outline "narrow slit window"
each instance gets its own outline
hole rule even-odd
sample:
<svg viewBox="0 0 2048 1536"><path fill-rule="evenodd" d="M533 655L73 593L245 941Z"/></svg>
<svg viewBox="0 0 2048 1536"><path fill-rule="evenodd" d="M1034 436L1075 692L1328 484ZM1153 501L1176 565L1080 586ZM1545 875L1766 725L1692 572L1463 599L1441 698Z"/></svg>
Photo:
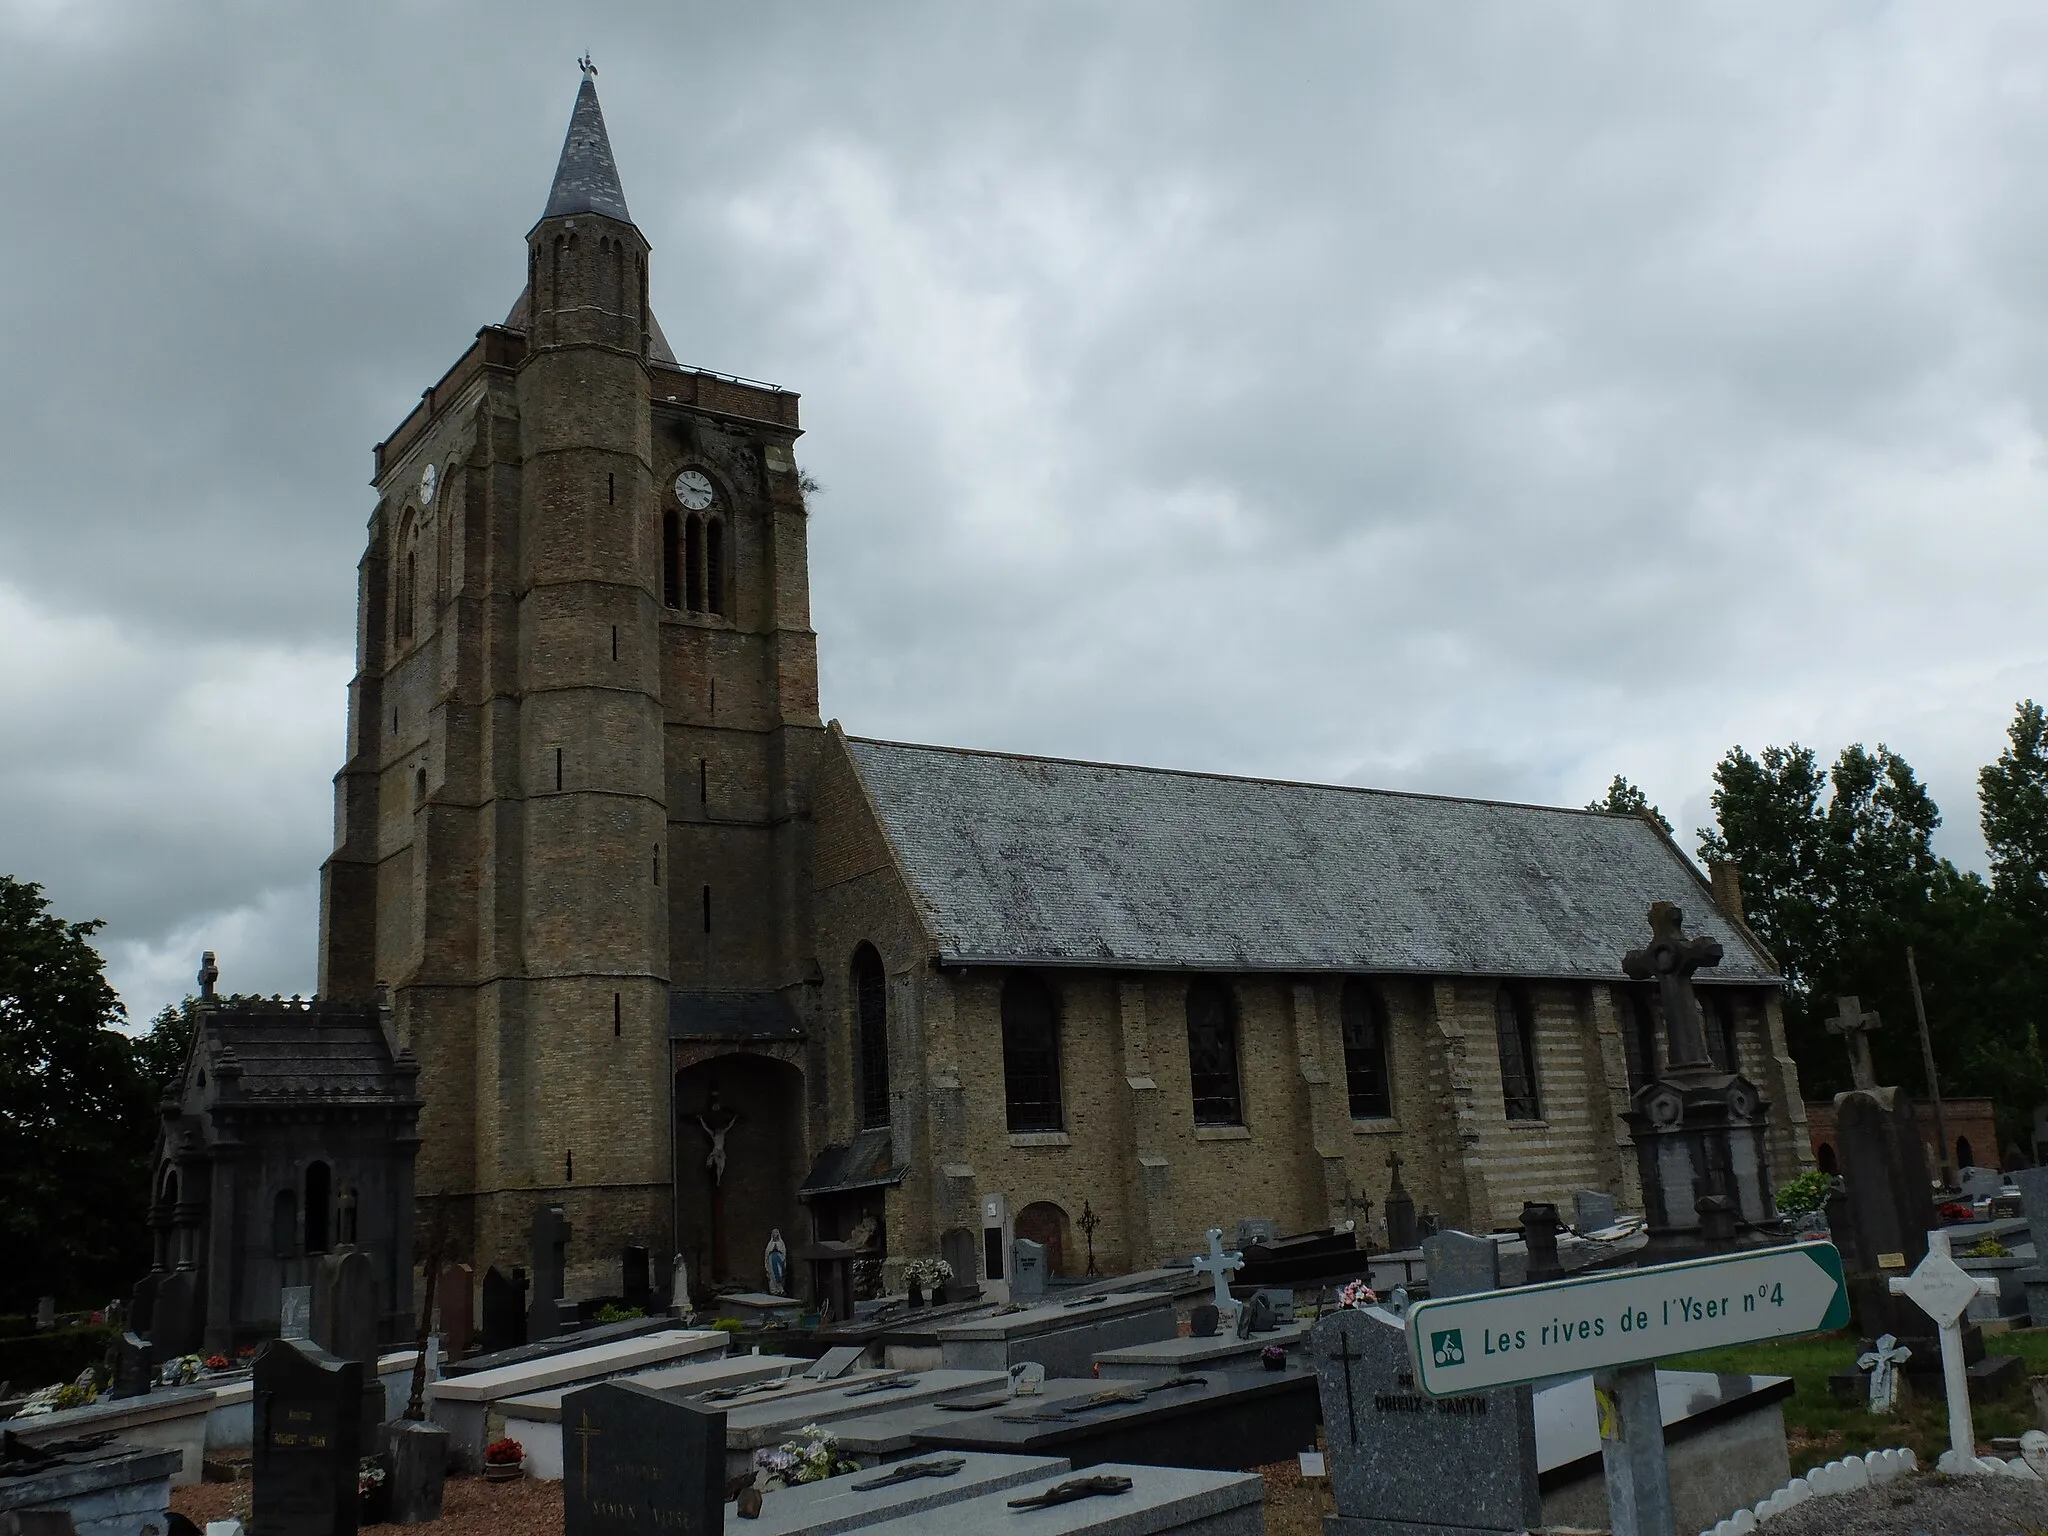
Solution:
<svg viewBox="0 0 2048 1536"><path fill-rule="evenodd" d="M622 1003L621 994L615 992L613 1000L613 1021L615 1038L620 1037L622 1033Z"/></svg>
<svg viewBox="0 0 2048 1536"><path fill-rule="evenodd" d="M712 894L710 885L704 885L701 892L702 904L702 928L704 933L709 934L712 930Z"/></svg>
<svg viewBox="0 0 2048 1536"><path fill-rule="evenodd" d="M707 760L699 759L699 786L700 808L708 806L708 777Z"/></svg>
<svg viewBox="0 0 2048 1536"><path fill-rule="evenodd" d="M675 609L681 606L682 527L680 517L673 509L664 511L662 523L662 600L665 607Z"/></svg>
<svg viewBox="0 0 2048 1536"><path fill-rule="evenodd" d="M1190 983L1186 998L1186 1026L1194 1117L1197 1126L1242 1125L1243 1111L1238 1068L1237 1012L1234 997L1226 984L1206 976Z"/></svg>
<svg viewBox="0 0 2048 1536"><path fill-rule="evenodd" d="M1497 988L1495 1003L1497 1044L1500 1058L1505 1117L1510 1120L1534 1120L1542 1118L1538 1088L1533 1011L1527 991L1514 985Z"/></svg>
<svg viewBox="0 0 2048 1536"><path fill-rule="evenodd" d="M659 844L653 847L651 858L652 882L658 885L660 881L660 869Z"/></svg>
<svg viewBox="0 0 2048 1536"><path fill-rule="evenodd" d="M1388 1021L1384 1000L1378 988L1363 979L1353 978L1346 981L1341 998L1340 1017L1350 1117L1357 1120L1389 1117L1392 1113L1388 1053Z"/></svg>
<svg viewBox="0 0 2048 1536"><path fill-rule="evenodd" d="M705 566L706 606L713 613L723 615L726 611L725 531L722 519L714 518L707 521L705 538L706 546Z"/></svg>
<svg viewBox="0 0 2048 1536"><path fill-rule="evenodd" d="M611 629L611 658L615 663L618 659L618 629L615 624Z"/></svg>
<svg viewBox="0 0 2048 1536"><path fill-rule="evenodd" d="M703 611L703 569L704 523L702 518L693 514L687 520L686 525L684 569L685 573L685 604L688 611L694 613Z"/></svg>
<svg viewBox="0 0 2048 1536"><path fill-rule="evenodd" d="M607 479L607 498L608 504L615 505L615 472L608 472Z"/></svg>
<svg viewBox="0 0 2048 1536"><path fill-rule="evenodd" d="M554 750L554 788L559 792L563 787L563 750L560 746Z"/></svg>
<svg viewBox="0 0 2048 1536"><path fill-rule="evenodd" d="M863 943L855 950L851 970L854 1004L860 1092L861 1123L864 1129L889 1125L890 1109L886 974L878 953L871 944Z"/></svg>

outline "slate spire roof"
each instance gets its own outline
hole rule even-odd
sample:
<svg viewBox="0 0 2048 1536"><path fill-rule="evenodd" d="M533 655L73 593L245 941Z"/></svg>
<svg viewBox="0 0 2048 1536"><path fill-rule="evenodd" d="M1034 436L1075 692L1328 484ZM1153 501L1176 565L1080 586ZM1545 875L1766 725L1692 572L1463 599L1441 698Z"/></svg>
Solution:
<svg viewBox="0 0 2048 1536"><path fill-rule="evenodd" d="M577 96L543 219L591 213L631 223L595 88L593 71L586 70Z"/></svg>

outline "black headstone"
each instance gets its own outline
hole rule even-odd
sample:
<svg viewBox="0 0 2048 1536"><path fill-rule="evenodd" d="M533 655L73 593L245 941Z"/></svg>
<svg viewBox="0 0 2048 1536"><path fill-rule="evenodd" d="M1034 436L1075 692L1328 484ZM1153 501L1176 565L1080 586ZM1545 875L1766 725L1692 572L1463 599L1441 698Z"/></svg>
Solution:
<svg viewBox="0 0 2048 1536"><path fill-rule="evenodd" d="M561 1407L565 1536L721 1536L726 1452L724 1413L707 1411L632 1382L606 1382L565 1395Z"/></svg>
<svg viewBox="0 0 2048 1536"><path fill-rule="evenodd" d="M203 1341L204 1313L197 1271L178 1270L163 1277L156 1293L148 1336L158 1359L163 1360L198 1352Z"/></svg>
<svg viewBox="0 0 2048 1536"><path fill-rule="evenodd" d="M364 1250L348 1248L323 1257L316 1271L312 1300L312 1340L334 1358L357 1362L362 1368L361 1444L368 1445L374 1439L376 1425L384 1418L385 1400L377 1369L379 1354L379 1306L374 1262Z"/></svg>
<svg viewBox="0 0 2048 1536"><path fill-rule="evenodd" d="M493 1353L523 1346L526 1342L525 1287L522 1280L509 1278L494 1266L486 1270L482 1283L482 1319L481 1342L484 1353Z"/></svg>
<svg viewBox="0 0 2048 1536"><path fill-rule="evenodd" d="M1220 1310L1212 1304L1202 1304L1191 1308L1189 1315L1191 1337L1200 1338L1214 1337L1217 1333L1220 1320Z"/></svg>
<svg viewBox="0 0 2048 1536"><path fill-rule="evenodd" d="M402 1421L391 1426L388 1448L389 1480L386 1492L390 1522L399 1525L431 1522L442 1517L444 1480L449 1448L449 1431L437 1425Z"/></svg>
<svg viewBox="0 0 2048 1536"><path fill-rule="evenodd" d="M156 1356L152 1344L131 1330L116 1338L112 1349L114 1360L110 1397L123 1398L143 1395L151 1391L156 1367Z"/></svg>
<svg viewBox="0 0 2048 1536"><path fill-rule="evenodd" d="M535 1212L531 1232L532 1293L528 1305L528 1337L535 1341L555 1336L560 1329L560 1317L556 1304L564 1294L568 1244L573 1233L561 1206L547 1206Z"/></svg>
<svg viewBox="0 0 2048 1536"><path fill-rule="evenodd" d="M263 1345L254 1365L253 1394L252 1536L353 1536L358 1524L358 1476L364 1446L359 1434L363 1368L356 1362L339 1360L306 1340L273 1340Z"/></svg>
<svg viewBox="0 0 2048 1536"><path fill-rule="evenodd" d="M147 1337L152 1325L155 1298L166 1275L153 1270L135 1285L131 1294L128 1327L135 1332Z"/></svg>
<svg viewBox="0 0 2048 1536"><path fill-rule="evenodd" d="M1547 1202L1524 1202L1520 1224L1527 1252L1525 1283L1536 1283L1561 1277L1563 1273L1558 1244L1561 1219L1556 1204Z"/></svg>
<svg viewBox="0 0 2048 1536"><path fill-rule="evenodd" d="M626 1247L622 1254L622 1297L627 1308L650 1312L652 1297L649 1251L644 1247Z"/></svg>

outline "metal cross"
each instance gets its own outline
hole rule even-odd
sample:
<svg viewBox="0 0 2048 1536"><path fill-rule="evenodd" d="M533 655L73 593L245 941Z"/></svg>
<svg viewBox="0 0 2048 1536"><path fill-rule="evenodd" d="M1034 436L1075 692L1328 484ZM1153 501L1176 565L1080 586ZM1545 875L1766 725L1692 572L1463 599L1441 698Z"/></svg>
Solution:
<svg viewBox="0 0 2048 1536"><path fill-rule="evenodd" d="M1092 1210L1092 1205L1084 1198L1084 1210L1078 1224L1084 1233L1087 1247L1086 1277L1093 1277L1099 1275L1093 1247L1093 1238L1101 1219Z"/></svg>
<svg viewBox="0 0 2048 1536"><path fill-rule="evenodd" d="M1859 999L1853 996L1838 997L1838 1014L1824 1022L1829 1033L1843 1037L1850 1056L1853 1088L1861 1090L1874 1089L1877 1085L1868 1035L1882 1026L1880 1016L1876 1011L1865 1012L1861 1010Z"/></svg>

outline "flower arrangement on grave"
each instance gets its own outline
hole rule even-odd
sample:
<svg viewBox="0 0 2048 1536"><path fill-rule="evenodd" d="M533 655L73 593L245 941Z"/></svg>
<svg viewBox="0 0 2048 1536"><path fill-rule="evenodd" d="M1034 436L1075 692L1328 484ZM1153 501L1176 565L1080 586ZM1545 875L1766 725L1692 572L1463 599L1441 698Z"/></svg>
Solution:
<svg viewBox="0 0 2048 1536"><path fill-rule="evenodd" d="M754 1453L755 1487L763 1491L820 1481L842 1473L858 1470L857 1463L840 1454L836 1437L813 1423L798 1430L796 1436L776 1447L759 1449Z"/></svg>
<svg viewBox="0 0 2048 1536"><path fill-rule="evenodd" d="M214 1353L205 1358L205 1368L210 1371L224 1371L232 1369L232 1363L227 1356L218 1353Z"/></svg>
<svg viewBox="0 0 2048 1536"><path fill-rule="evenodd" d="M1994 1234L1988 1234L1962 1252L1962 1256L1976 1258L2004 1258L2011 1257L2011 1250Z"/></svg>
<svg viewBox="0 0 2048 1536"><path fill-rule="evenodd" d="M926 1257L912 1260L905 1265L904 1276L906 1281L914 1280L927 1291L949 1283L953 1278L952 1266L946 1259Z"/></svg>
<svg viewBox="0 0 2048 1536"><path fill-rule="evenodd" d="M177 1386L188 1385L196 1381L206 1363L195 1353L181 1356L165 1362L159 1374L160 1385Z"/></svg>
<svg viewBox="0 0 2048 1536"><path fill-rule="evenodd" d="M1287 1352L1283 1347L1276 1345L1267 1345L1260 1352L1260 1357L1263 1367L1269 1371L1281 1371L1285 1369L1287 1358Z"/></svg>
<svg viewBox="0 0 2048 1536"><path fill-rule="evenodd" d="M359 1464L358 1489L360 1499L367 1500L373 1499L386 1482L386 1471L381 1460L375 1456L362 1459Z"/></svg>
<svg viewBox="0 0 2048 1536"><path fill-rule="evenodd" d="M502 1437L487 1446L484 1452L485 1464L491 1466L516 1466L522 1464L525 1454L523 1444L517 1440L509 1437Z"/></svg>
<svg viewBox="0 0 2048 1536"><path fill-rule="evenodd" d="M857 1259L851 1264L853 1293L857 1300L878 1300L883 1294L883 1263L877 1259Z"/></svg>
<svg viewBox="0 0 2048 1536"><path fill-rule="evenodd" d="M1776 1194L1776 1206L1781 1215L1791 1216L1824 1210L1831 1178L1818 1170L1811 1170L1793 1179L1779 1189Z"/></svg>
<svg viewBox="0 0 2048 1536"><path fill-rule="evenodd" d="M1940 1204L1937 1210L1938 1219L1944 1223L1956 1223L1969 1222L1976 1219L1975 1211L1970 1205L1960 1202L1951 1201Z"/></svg>
<svg viewBox="0 0 2048 1536"><path fill-rule="evenodd" d="M235 1358L238 1363L245 1364L252 1362L257 1352L257 1346L251 1345L244 1345L235 1350Z"/></svg>
<svg viewBox="0 0 2048 1536"><path fill-rule="evenodd" d="M16 1411L16 1417L40 1416L87 1405L96 1400L98 1395L89 1371L78 1382L56 1384L31 1393Z"/></svg>
<svg viewBox="0 0 2048 1536"><path fill-rule="evenodd" d="M1363 1309L1377 1305L1379 1300L1377 1294L1365 1279L1358 1279L1347 1283L1337 1291L1338 1306L1354 1309Z"/></svg>

